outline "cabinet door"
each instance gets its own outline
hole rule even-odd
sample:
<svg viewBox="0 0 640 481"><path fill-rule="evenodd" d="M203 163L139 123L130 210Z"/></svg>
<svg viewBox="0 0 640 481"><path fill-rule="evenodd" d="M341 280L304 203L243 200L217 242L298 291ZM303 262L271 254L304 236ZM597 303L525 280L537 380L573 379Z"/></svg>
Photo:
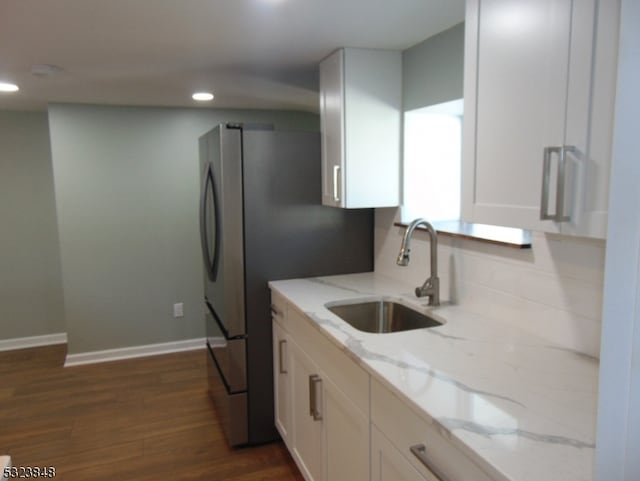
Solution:
<svg viewBox="0 0 640 481"><path fill-rule="evenodd" d="M320 65L320 103L322 142L322 204L330 206L345 206L344 191L344 118L343 114L344 96L344 50L339 50L322 61Z"/></svg>
<svg viewBox="0 0 640 481"><path fill-rule="evenodd" d="M566 144L579 146L586 142L588 147L585 153L578 149L569 155L572 171L569 180L573 195L570 221L561 224L562 233L589 237L606 238L608 217L609 176L611 161L616 82L620 5L620 0L598 0L597 5L597 17L595 21L595 41L591 44L584 42L581 47L594 55L585 61L586 52L572 56L570 71L570 84L568 102ZM579 46L580 39L593 32L593 9L590 1L584 2L574 2L573 43ZM591 98L588 107L582 99L590 94L584 90L584 81L571 83L571 79L591 77ZM589 119L588 133L584 128L584 119ZM576 84L582 85L582 91Z"/></svg>
<svg viewBox="0 0 640 481"><path fill-rule="evenodd" d="M325 438L326 453L327 481L362 480L369 480L369 419L352 401L329 380L325 379L323 383Z"/></svg>
<svg viewBox="0 0 640 481"><path fill-rule="evenodd" d="M289 340L285 331L281 328L277 322L273 322L273 346L274 360L273 364L274 382L275 425L281 436L287 445L290 446L291 442L289 434L291 419L291 391L289 359L288 353L289 347Z"/></svg>
<svg viewBox="0 0 640 481"><path fill-rule="evenodd" d="M549 174L548 213L560 211L569 217L574 207L578 165L584 162L588 152L589 114L595 6L595 0L576 2L569 0L468 0L465 48L465 94L463 180L463 219L469 221L555 232L560 232L562 224L556 220L541 220L544 158L546 153L550 160ZM565 183L560 176L560 147L570 145L576 148L561 151L566 171Z"/></svg>
<svg viewBox="0 0 640 481"><path fill-rule="evenodd" d="M434 475L428 472L425 477L419 473L391 442L374 426L372 426L371 463L372 477L372 481L444 481L439 479Z"/></svg>
<svg viewBox="0 0 640 481"><path fill-rule="evenodd" d="M400 205L400 144L402 97L402 55L400 51L353 48L347 48L336 51L320 63L320 102L322 146L323 201L325 205L352 208L387 207Z"/></svg>
<svg viewBox="0 0 640 481"><path fill-rule="evenodd" d="M307 481L321 481L325 480L324 469L322 397L322 379L319 375L319 371L314 362L293 342L288 346L291 360L289 365L292 376L292 401L293 447L292 454Z"/></svg>

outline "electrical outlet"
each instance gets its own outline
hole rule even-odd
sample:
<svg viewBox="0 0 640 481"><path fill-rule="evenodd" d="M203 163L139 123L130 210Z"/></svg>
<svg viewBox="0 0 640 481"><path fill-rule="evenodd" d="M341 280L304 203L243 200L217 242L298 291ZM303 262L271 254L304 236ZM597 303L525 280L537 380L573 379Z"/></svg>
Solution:
<svg viewBox="0 0 640 481"><path fill-rule="evenodd" d="M180 318L184 316L183 307L183 303L182 302L173 304L173 314L174 318Z"/></svg>

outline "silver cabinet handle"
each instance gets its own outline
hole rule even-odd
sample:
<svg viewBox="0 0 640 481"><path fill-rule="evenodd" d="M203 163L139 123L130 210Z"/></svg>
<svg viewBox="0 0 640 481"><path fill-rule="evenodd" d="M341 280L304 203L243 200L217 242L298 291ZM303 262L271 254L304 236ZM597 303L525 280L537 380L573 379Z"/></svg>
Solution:
<svg viewBox="0 0 640 481"><path fill-rule="evenodd" d="M410 447L411 452L439 481L448 481L448 478L441 473L438 469L434 467L427 457L426 452L426 446L423 444L418 444Z"/></svg>
<svg viewBox="0 0 640 481"><path fill-rule="evenodd" d="M318 386L321 386L322 380L319 376L314 374L309 376L309 404L310 414L313 418L314 421L322 421L322 413L319 411L318 406L319 405L317 397L318 390Z"/></svg>
<svg viewBox="0 0 640 481"><path fill-rule="evenodd" d="M566 156L567 152L573 152L577 149L573 146L561 146L557 147L545 147L543 155L543 172L541 202L540 215L540 220L552 220L558 222L567 222L571 217L564 214L565 207L564 204L566 176ZM556 196L556 208L554 213L549 213L550 180L551 170L551 158L552 154L557 154L558 158Z"/></svg>
<svg viewBox="0 0 640 481"><path fill-rule="evenodd" d="M340 201L340 197L338 193L339 175L341 167L341 166L337 165L333 165L333 194L335 203Z"/></svg>
<svg viewBox="0 0 640 481"><path fill-rule="evenodd" d="M558 169L556 211L556 222L565 222L570 220L570 216L565 215L565 207L564 203L565 199L566 171L566 158L568 152L575 152L576 148L573 146L565 146L567 145L561 147L559 157Z"/></svg>
<svg viewBox="0 0 640 481"><path fill-rule="evenodd" d="M548 209L550 189L550 178L551 158L551 154L559 152L559 147L545 147L543 153L543 175L542 184L541 203L540 220L551 220L555 218L555 214L551 215L548 213Z"/></svg>
<svg viewBox="0 0 640 481"><path fill-rule="evenodd" d="M287 374L287 371L285 365L286 365L286 361L284 358L286 345L287 341L285 340L280 340L279 343L279 373L282 374Z"/></svg>
<svg viewBox="0 0 640 481"><path fill-rule="evenodd" d="M280 316L283 314L277 308L275 304L271 304L270 307L271 313L276 316Z"/></svg>

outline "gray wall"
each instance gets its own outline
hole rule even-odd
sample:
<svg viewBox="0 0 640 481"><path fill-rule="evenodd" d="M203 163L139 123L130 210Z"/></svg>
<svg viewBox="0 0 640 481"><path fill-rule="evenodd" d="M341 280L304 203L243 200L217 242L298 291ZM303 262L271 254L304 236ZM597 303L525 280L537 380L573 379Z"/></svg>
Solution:
<svg viewBox="0 0 640 481"><path fill-rule="evenodd" d="M403 52L403 106L406 111L462 98L463 94L464 40L464 23L459 24L408 49Z"/></svg>
<svg viewBox="0 0 640 481"><path fill-rule="evenodd" d="M60 268L59 249L47 117L46 113L5 112L0 112L0 322L0 339L8 339L65 332Z"/></svg>
<svg viewBox="0 0 640 481"><path fill-rule="evenodd" d="M51 105L49 114L58 217L69 354L204 337L204 309L198 221L198 202L199 196L198 137L220 122L231 121L273 122L279 128L317 131L319 120L315 114L259 111L107 107L68 105ZM174 302L184 302L184 317L175 320L171 314Z"/></svg>

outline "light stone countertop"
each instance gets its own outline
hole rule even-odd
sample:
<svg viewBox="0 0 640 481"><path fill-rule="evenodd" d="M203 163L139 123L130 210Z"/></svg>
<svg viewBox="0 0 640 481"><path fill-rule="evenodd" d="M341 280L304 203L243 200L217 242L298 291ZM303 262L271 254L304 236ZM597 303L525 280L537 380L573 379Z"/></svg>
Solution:
<svg viewBox="0 0 640 481"><path fill-rule="evenodd" d="M427 420L437 423L453 444L498 481L592 481L595 452L595 432L599 361L584 355L558 347L515 327L470 313L460 306L426 307L426 300L415 298L414 287L374 273L346 275L269 282L270 286L314 321L314 325L374 377L390 388ZM356 330L327 309L324 304L365 298L373 296L394 299L423 311L428 309L432 317L445 321L445 325L432 328L386 334L372 334Z"/></svg>

